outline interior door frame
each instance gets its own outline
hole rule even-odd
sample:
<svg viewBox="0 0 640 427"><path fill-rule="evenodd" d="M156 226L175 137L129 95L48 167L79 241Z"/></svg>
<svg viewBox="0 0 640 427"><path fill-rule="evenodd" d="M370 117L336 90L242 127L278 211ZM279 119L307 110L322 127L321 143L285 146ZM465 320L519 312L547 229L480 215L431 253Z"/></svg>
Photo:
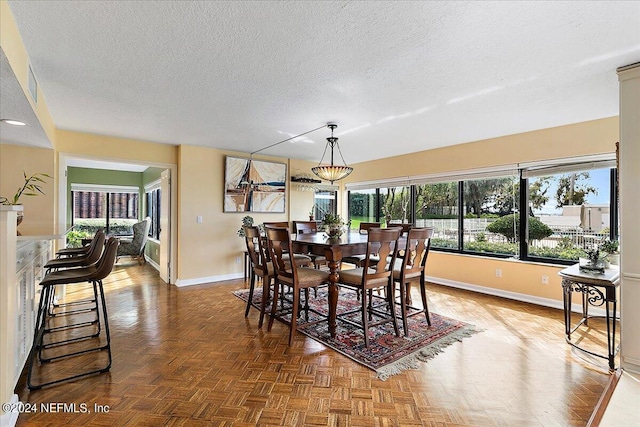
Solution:
<svg viewBox="0 0 640 427"><path fill-rule="evenodd" d="M58 180L57 203L58 211L56 229L57 235L64 236L67 231L67 207L68 203L67 190L67 167L69 159L79 159L133 165L138 165L165 169L169 169L171 177L170 184L170 216L169 220L170 226L170 233L168 253L168 260L169 274L166 281L169 284L175 282L177 271L176 265L177 241L177 178L177 165L156 162L138 161L134 161L125 159L109 158L60 152L58 155ZM58 247L64 247L64 238L57 241Z"/></svg>

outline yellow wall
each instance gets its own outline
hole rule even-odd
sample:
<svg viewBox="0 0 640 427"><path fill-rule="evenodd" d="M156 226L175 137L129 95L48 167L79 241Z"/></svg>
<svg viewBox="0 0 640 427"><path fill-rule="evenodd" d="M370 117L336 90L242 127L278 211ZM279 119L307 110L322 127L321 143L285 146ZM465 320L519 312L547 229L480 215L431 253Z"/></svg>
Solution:
<svg viewBox="0 0 640 427"><path fill-rule="evenodd" d="M496 166L542 160L615 152L615 143L619 137L619 125L618 116L603 119L457 145L353 165L355 170L344 182L368 181L402 176L421 175ZM526 294L539 298L562 299L560 281L557 275L559 267L515 261L446 253L432 251L429 257L427 274L449 281L460 282L494 289ZM541 275L549 276L549 285L542 285ZM502 269L502 278L496 278L496 269Z"/></svg>
<svg viewBox="0 0 640 427"><path fill-rule="evenodd" d="M116 160L120 159L129 162L159 163L166 164L177 164L177 145L162 144L138 140L63 130L57 129L55 149L59 153L103 158L107 160Z"/></svg>
<svg viewBox="0 0 640 427"><path fill-rule="evenodd" d="M28 176L37 173L45 173L53 177L41 186L45 194L36 196L22 196L19 201L24 207L24 218L18 230L22 235L52 235L54 231L54 221L55 193L56 187L54 183L54 150L50 149L4 144L0 144L0 195L11 198L24 183L24 171Z"/></svg>
<svg viewBox="0 0 640 427"><path fill-rule="evenodd" d="M237 235L236 231L241 227L242 219L248 213L223 213L223 196L225 161L225 155L247 157L246 153L223 151L211 148L182 145L179 149L179 172L178 277L179 281L185 281L224 276L242 272L242 253L245 248L245 241ZM268 221L289 221L288 212L269 214L251 213L256 225ZM255 157L260 159L283 162L287 160L279 158ZM197 216L203 216L203 222L199 225L196 220ZM235 263L239 256L241 263Z"/></svg>
<svg viewBox="0 0 640 427"><path fill-rule="evenodd" d="M503 165L584 155L615 152L615 143L619 137L619 123L618 116L586 122L462 144L405 155L352 165L355 171L343 181L346 183L414 175L420 175Z"/></svg>
<svg viewBox="0 0 640 427"><path fill-rule="evenodd" d="M290 216L291 221L308 221L309 215L314 203L314 191L300 191L295 189L292 184L290 187L291 190L289 194ZM294 176L304 174L311 175L310 169L318 164L296 159L290 159L290 168L289 175Z"/></svg>

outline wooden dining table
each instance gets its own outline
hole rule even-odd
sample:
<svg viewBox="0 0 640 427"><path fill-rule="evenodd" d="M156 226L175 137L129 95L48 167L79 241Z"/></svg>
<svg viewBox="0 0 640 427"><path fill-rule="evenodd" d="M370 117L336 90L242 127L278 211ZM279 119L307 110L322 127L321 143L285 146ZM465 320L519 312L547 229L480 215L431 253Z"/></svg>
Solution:
<svg viewBox="0 0 640 427"><path fill-rule="evenodd" d="M360 234L357 230L343 234L340 238L330 239L322 232L292 235L292 243L294 251L300 253L311 253L317 255L322 255L326 257L328 266L330 270L328 292L328 310L329 314L328 319L330 337L335 337L336 331L339 271L340 262L343 257L366 253L366 250L368 238L368 234Z"/></svg>

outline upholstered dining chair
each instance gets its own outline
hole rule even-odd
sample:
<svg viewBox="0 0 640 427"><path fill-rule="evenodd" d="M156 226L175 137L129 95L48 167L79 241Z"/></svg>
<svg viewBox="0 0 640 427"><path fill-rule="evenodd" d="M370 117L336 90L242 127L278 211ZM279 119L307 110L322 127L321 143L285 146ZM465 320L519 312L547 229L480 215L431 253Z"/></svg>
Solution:
<svg viewBox="0 0 640 427"><path fill-rule="evenodd" d="M120 257L129 256L137 260L140 265L146 262L144 255L144 250L148 237L149 231L151 224L151 218L147 216L144 220L133 225L133 237L131 240L127 239L120 239L120 245L118 248L117 258L116 263Z"/></svg>
<svg viewBox="0 0 640 427"><path fill-rule="evenodd" d="M356 268L363 267L364 263L365 254L357 254L349 256L343 258L342 260L343 264L344 262L352 264L356 266ZM361 222L359 225L359 234L367 234L371 228L380 228L382 223L376 222ZM377 262L377 254L371 254L372 259Z"/></svg>
<svg viewBox="0 0 640 427"><path fill-rule="evenodd" d="M289 345L293 344L293 338L298 326L298 317L300 306L300 291L304 289L307 302L305 308L309 310L308 300L309 296L308 289L329 283L329 272L310 268L302 268L298 267L296 259L288 256L293 250L289 228L276 228L266 227L267 241L269 252L275 275L275 283L272 307L268 327L268 331L272 329L273 322L278 314L277 305L280 285L286 286L292 289L293 297L291 313Z"/></svg>
<svg viewBox="0 0 640 427"><path fill-rule="evenodd" d="M296 234L314 234L318 232L317 223L314 221L295 221ZM306 255L310 257L312 261L315 268L318 269L323 265L327 265L326 257L319 255L308 253Z"/></svg>
<svg viewBox="0 0 640 427"><path fill-rule="evenodd" d="M350 323L363 329L364 333L365 346L369 348L369 328L383 323L392 322L396 336L400 336L397 319L395 313L395 305L393 287L393 267L396 261L398 249L398 241L400 234L400 228L370 228L368 234L367 247L362 267L340 271L339 284L356 289L361 295L361 309L338 314L343 321ZM375 296L376 299L385 299L388 305L388 310L384 311L378 309L378 306L373 304L373 289L385 289L384 297ZM361 311L362 321L361 325L349 319L347 315ZM379 254L377 261L373 261L371 255ZM380 319L374 321L374 315Z"/></svg>
<svg viewBox="0 0 640 427"><path fill-rule="evenodd" d="M273 267L266 249L266 242L263 242L258 226L244 226L245 237L247 250L250 258L252 268L251 269L249 295L245 312L245 317L247 317L251 306L253 305L253 297L256 279L259 276L262 280L263 288L261 302L258 308L260 312L260 316L258 328L262 328L267 303L270 297L271 291L271 286L275 278Z"/></svg>
<svg viewBox="0 0 640 427"><path fill-rule="evenodd" d="M406 239L406 245L404 249L404 257L396 260L393 271L393 277L394 283L399 283L399 294L401 306L401 317L403 324L404 335L409 337L408 321L408 317L414 316L424 312L429 326L431 323L426 294L425 273L425 269L427 258L430 248L430 239L434 232L434 227L426 227L424 228L412 228L409 232ZM411 284L418 281L420 288L422 303L422 308L412 307L411 292ZM409 308L413 309L411 313L407 312Z"/></svg>
<svg viewBox="0 0 640 427"><path fill-rule="evenodd" d="M306 254L294 253L294 257L297 265L302 266L309 267L313 265L312 258ZM264 222L263 224L265 228L269 227L274 228L284 228L289 229L289 222L284 221L282 222ZM287 258L289 255L287 253Z"/></svg>

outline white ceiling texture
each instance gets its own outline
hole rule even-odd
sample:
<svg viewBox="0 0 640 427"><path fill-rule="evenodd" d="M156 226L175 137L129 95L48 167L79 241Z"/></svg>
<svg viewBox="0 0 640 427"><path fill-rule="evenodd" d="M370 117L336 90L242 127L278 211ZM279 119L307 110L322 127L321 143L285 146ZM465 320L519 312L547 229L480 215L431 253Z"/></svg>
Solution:
<svg viewBox="0 0 640 427"><path fill-rule="evenodd" d="M397 1L229 1L8 1L10 6L28 52L34 72L58 128L173 144L187 144L250 152L330 122L337 122L341 149L348 164L466 142L618 115L617 67L640 61L640 1L475 2ZM267 150L263 154L319 161L330 132L326 128Z"/></svg>

